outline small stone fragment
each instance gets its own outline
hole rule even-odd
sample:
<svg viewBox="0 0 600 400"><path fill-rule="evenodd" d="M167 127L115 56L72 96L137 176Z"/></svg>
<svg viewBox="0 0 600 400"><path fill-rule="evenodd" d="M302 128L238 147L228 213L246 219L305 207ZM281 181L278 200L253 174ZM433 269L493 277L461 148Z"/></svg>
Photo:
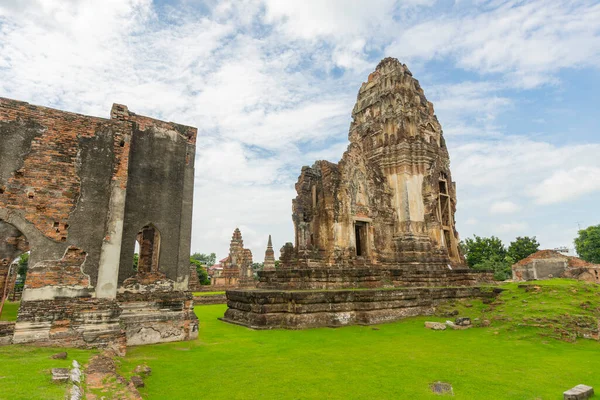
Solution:
<svg viewBox="0 0 600 400"><path fill-rule="evenodd" d="M139 374L137 375L150 376L151 374L151 368L144 364L140 365L139 365L135 368L134 373Z"/></svg>
<svg viewBox="0 0 600 400"><path fill-rule="evenodd" d="M589 398L594 395L594 391L592 387L586 385L580 384L569 390L564 392L564 400L584 400Z"/></svg>
<svg viewBox="0 0 600 400"><path fill-rule="evenodd" d="M425 322L425 328L435 330L446 330L446 324L438 322Z"/></svg>
<svg viewBox="0 0 600 400"><path fill-rule="evenodd" d="M70 378L73 383L80 384L82 380L82 373L79 364L76 360L73 360L73 367L70 372Z"/></svg>
<svg viewBox="0 0 600 400"><path fill-rule="evenodd" d="M65 383L69 381L70 375L70 370L67 368L53 368L51 372L52 372L52 379L53 383Z"/></svg>
<svg viewBox="0 0 600 400"><path fill-rule="evenodd" d="M145 386L145 385L141 377L139 376L132 376L131 379L130 379L135 388L140 388Z"/></svg>
<svg viewBox="0 0 600 400"><path fill-rule="evenodd" d="M453 389L451 384L437 381L429 385L433 393L440 394L448 394L453 395Z"/></svg>
<svg viewBox="0 0 600 400"><path fill-rule="evenodd" d="M81 400L82 398L82 392L79 386L75 385L73 385L70 391L70 400Z"/></svg>
<svg viewBox="0 0 600 400"><path fill-rule="evenodd" d="M459 326L470 326L471 324L471 319L468 317L460 317L455 319L455 324Z"/></svg>
<svg viewBox="0 0 600 400"><path fill-rule="evenodd" d="M66 359L68 355L67 352L61 352L56 354L55 354L50 357L53 359Z"/></svg>
<svg viewBox="0 0 600 400"><path fill-rule="evenodd" d="M490 321L486 319L481 322L481 326L484 327L488 327L492 324L491 323Z"/></svg>

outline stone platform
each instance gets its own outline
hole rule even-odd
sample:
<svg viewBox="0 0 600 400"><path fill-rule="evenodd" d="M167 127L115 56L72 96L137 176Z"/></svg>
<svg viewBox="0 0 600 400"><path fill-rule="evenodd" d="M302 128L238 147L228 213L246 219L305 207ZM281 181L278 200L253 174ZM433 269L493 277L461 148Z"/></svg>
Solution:
<svg viewBox="0 0 600 400"><path fill-rule="evenodd" d="M254 329L301 329L319 327L339 327L349 325L369 325L395 321L408 317L420 315L431 315L437 305L447 301L466 298L495 298L502 290L490 287L412 287L410 288L372 289L312 290L233 290L227 292L228 308L222 320L230 323L242 325Z"/></svg>
<svg viewBox="0 0 600 400"><path fill-rule="evenodd" d="M434 269L421 264L409 267L377 267L371 266L348 268L301 268L281 269L274 271L259 271L258 289L267 289L300 290L329 289L368 288L400 287L422 287L475 286L484 283L490 283L494 281L492 271L479 271L468 269L450 269L446 266L442 268L438 266Z"/></svg>

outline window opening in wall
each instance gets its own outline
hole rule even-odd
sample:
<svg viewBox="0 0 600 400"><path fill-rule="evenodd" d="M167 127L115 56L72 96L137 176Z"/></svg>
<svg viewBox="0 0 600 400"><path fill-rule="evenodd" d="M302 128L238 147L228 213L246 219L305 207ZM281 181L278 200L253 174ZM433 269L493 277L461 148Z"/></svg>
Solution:
<svg viewBox="0 0 600 400"><path fill-rule="evenodd" d="M160 241L160 232L151 224L142 228L137 235L137 241L139 245L138 273L150 273L159 271Z"/></svg>
<svg viewBox="0 0 600 400"><path fill-rule="evenodd" d="M356 254L357 257L363 257L367 255L367 223L359 221L355 222L355 232Z"/></svg>
<svg viewBox="0 0 600 400"><path fill-rule="evenodd" d="M439 183L439 189L441 194L448 194L447 187L447 182L444 180L440 180Z"/></svg>

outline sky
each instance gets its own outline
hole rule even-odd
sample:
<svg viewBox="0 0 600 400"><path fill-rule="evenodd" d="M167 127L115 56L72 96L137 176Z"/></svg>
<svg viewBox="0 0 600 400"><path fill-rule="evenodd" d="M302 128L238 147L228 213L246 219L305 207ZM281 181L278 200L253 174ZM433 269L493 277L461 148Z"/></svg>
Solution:
<svg viewBox="0 0 600 400"><path fill-rule="evenodd" d="M508 244L518 236L536 236L543 248L570 247L579 228L600 224L600 1L395 0L205 0L0 0L0 96L69 111L108 118L113 103L126 104L132 112L197 127L192 252L214 253L225 258L233 230L238 226L257 263L263 261L268 235L272 234L275 251L294 237L290 206L301 167L322 158L337 163L347 146L351 113L359 88L381 59L391 55L409 66L435 108L450 151L451 169L458 188L457 228L461 237L496 235Z"/></svg>

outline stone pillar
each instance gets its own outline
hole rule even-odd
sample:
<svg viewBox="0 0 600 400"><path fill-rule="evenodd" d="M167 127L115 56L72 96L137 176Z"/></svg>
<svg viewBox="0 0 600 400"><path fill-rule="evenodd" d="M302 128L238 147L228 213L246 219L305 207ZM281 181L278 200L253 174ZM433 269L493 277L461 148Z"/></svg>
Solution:
<svg viewBox="0 0 600 400"><path fill-rule="evenodd" d="M124 221L127 178L126 167L122 174L112 181L111 186L111 195L109 205L109 212L106 233L102 244L101 251L96 289L96 297L101 298L112 299L116 298L118 283L120 260ZM123 157L121 162L127 166L128 157Z"/></svg>

